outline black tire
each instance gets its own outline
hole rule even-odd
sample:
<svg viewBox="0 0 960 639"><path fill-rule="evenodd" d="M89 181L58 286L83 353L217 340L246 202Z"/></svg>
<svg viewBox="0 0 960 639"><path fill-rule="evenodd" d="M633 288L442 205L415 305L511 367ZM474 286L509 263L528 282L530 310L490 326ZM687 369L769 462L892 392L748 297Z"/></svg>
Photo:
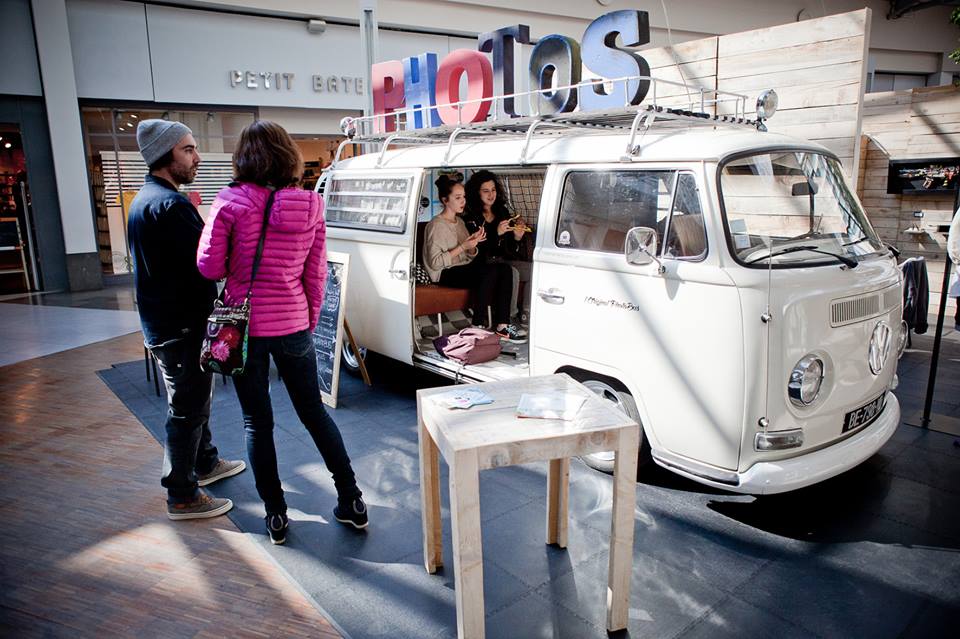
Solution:
<svg viewBox="0 0 960 639"><path fill-rule="evenodd" d="M344 339L342 347L341 359L341 363L348 373L354 376L358 377L362 376L358 359L358 354L354 353L349 341L350 340ZM363 347L359 347L359 357L366 365L367 361L367 349Z"/></svg>
<svg viewBox="0 0 960 639"><path fill-rule="evenodd" d="M652 461L650 447L644 434L638 410L631 394L625 391L619 390L604 380L586 378L581 381L586 387L601 397L615 404L622 411L639 424L641 424L640 435L640 444L638 456L638 477L642 470L651 465ZM581 456L582 461L588 466L605 473L612 474L614 470L615 459L612 451Z"/></svg>

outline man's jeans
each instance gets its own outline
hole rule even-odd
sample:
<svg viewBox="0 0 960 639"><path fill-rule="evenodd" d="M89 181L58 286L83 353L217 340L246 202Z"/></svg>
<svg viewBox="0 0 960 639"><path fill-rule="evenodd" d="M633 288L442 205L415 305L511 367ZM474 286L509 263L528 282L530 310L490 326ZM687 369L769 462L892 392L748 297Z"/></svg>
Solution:
<svg viewBox="0 0 960 639"><path fill-rule="evenodd" d="M201 334L189 334L184 337L167 341L149 348L158 361L167 392L168 404L168 414L165 426L166 432L165 453L161 483L168 491L168 504L189 503L198 497L197 476L210 473L219 461L217 449L212 445L209 422L212 388L212 375L201 370L199 366Z"/></svg>
<svg viewBox="0 0 960 639"><path fill-rule="evenodd" d="M278 472L276 450L273 435L274 422L269 392L269 360L272 355L299 418L311 436L334 480L339 502L351 501L361 495L340 433L335 423L328 415L322 402L318 380L315 350L312 334L306 330L289 335L274 337L249 337L247 358L243 374L233 378L244 419L248 457L251 463L258 492L264 503L267 514L285 514L287 508Z"/></svg>

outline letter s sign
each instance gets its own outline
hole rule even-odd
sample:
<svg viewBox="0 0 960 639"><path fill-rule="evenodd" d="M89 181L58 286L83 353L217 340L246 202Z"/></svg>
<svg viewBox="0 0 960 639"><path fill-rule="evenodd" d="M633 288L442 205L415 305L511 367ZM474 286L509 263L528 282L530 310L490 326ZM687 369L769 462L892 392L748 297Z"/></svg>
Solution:
<svg viewBox="0 0 960 639"><path fill-rule="evenodd" d="M584 65L592 72L603 78L614 78L630 76L651 76L648 62L639 54L616 46L617 36L622 37L624 47L639 46L650 42L649 19L647 11L631 10L621 10L605 14L592 22L584 32L582 43L582 57ZM581 110L607 109L640 104L649 90L649 80L629 80L626 87L624 82L615 82L609 95L601 84L582 85L579 98Z"/></svg>

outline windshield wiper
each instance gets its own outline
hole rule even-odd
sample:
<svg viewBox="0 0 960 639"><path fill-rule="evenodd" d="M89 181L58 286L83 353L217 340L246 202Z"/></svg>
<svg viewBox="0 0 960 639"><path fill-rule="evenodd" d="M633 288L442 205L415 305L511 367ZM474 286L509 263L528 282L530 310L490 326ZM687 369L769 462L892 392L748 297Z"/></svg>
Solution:
<svg viewBox="0 0 960 639"><path fill-rule="evenodd" d="M900 251L891 245L884 242L881 242L882 247L888 249L895 258L900 256ZM861 243L871 238L865 235L858 239L845 243L841 244L842 247L845 247Z"/></svg>
<svg viewBox="0 0 960 639"><path fill-rule="evenodd" d="M868 236L864 235L858 239L850 241L851 242L842 243L840 247L845 247L858 244L870 239Z"/></svg>
<svg viewBox="0 0 960 639"><path fill-rule="evenodd" d="M745 264L752 264L764 259L771 259L777 256L803 251L813 252L826 255L834 258L850 268L855 268L859 263L855 260L848 257L820 249L815 246L807 245L801 245L787 247L766 254L749 261Z"/></svg>

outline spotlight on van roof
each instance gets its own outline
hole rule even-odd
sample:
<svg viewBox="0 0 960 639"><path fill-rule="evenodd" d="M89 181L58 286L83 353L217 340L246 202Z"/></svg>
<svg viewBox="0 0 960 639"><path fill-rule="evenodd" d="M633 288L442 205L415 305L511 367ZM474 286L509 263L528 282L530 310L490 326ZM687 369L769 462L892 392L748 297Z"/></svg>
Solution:
<svg viewBox="0 0 960 639"><path fill-rule="evenodd" d="M771 118L777 110L778 104L778 97L776 92L772 89L767 89L762 92L757 99L756 110L758 119L763 120Z"/></svg>
<svg viewBox="0 0 960 639"><path fill-rule="evenodd" d="M341 119L340 124L340 128L344 135L351 139L355 136L356 132L356 124L353 117L348 116Z"/></svg>

